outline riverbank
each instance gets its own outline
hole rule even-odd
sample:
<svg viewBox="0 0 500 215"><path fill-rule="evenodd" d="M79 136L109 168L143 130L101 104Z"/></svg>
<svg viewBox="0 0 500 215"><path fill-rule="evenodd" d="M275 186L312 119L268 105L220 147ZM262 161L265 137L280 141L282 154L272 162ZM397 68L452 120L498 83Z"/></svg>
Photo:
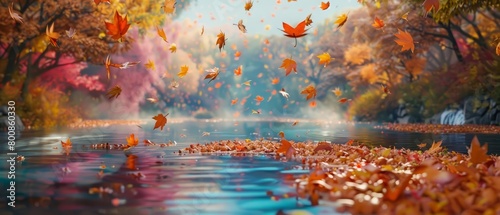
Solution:
<svg viewBox="0 0 500 215"><path fill-rule="evenodd" d="M301 162L304 169L311 169L310 174L284 180L293 180L297 189L296 195L288 195L288 197L297 197L311 200L311 205L336 205L336 210L357 214L500 214L500 157L487 155L486 147L481 147L479 141L474 137L468 155L453 152L449 152L442 147L440 141L428 146L423 145L420 151L379 147L371 148L359 143L351 141L344 144L333 144L325 142L316 143L310 142L294 142L283 139L279 142L268 140L231 140L212 142L205 144L193 144L178 152L181 154L230 153L236 156L242 156L246 153L276 153L276 159L287 160L297 160ZM273 194L269 193L270 198L276 198Z"/></svg>
<svg viewBox="0 0 500 215"><path fill-rule="evenodd" d="M404 132L429 133L466 133L481 134L479 133L486 134L500 134L500 126L488 125L454 125L432 124L400 124L392 123L376 126L373 128L379 129L383 129L399 131Z"/></svg>

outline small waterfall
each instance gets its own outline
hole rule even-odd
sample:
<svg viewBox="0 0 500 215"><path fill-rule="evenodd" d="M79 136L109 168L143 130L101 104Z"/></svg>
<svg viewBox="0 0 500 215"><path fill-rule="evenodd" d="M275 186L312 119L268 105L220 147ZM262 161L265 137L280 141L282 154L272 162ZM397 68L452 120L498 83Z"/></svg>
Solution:
<svg viewBox="0 0 500 215"><path fill-rule="evenodd" d="M463 125L465 122L465 116L463 111L462 110L450 109L452 110L447 110L442 113L441 115L440 124L457 125Z"/></svg>

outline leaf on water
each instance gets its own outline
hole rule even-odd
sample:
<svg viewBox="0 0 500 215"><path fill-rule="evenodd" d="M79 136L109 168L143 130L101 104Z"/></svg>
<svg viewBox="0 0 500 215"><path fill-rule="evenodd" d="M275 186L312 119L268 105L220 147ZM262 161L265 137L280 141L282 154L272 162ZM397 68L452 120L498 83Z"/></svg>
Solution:
<svg viewBox="0 0 500 215"><path fill-rule="evenodd" d="M66 142L61 141L61 144L63 148L68 148L72 147L72 141L71 143L70 138L67 138Z"/></svg>
<svg viewBox="0 0 500 215"><path fill-rule="evenodd" d="M134 135L133 132L131 135L126 138L127 144L127 146L128 148L137 146L139 141L138 140Z"/></svg>
<svg viewBox="0 0 500 215"><path fill-rule="evenodd" d="M485 143L482 147L477 137L478 136L474 136L471 142L471 146L469 150L469 157L470 155L469 161L474 164L479 164L484 162L488 160L488 156L487 153L488 149L488 145L486 144Z"/></svg>
<svg viewBox="0 0 500 215"><path fill-rule="evenodd" d="M164 130L163 129L167 122L167 118L166 117L170 114L168 113L165 115L164 115L160 113L160 114L157 115L152 117L152 119L156 120L153 130L157 129L155 128L160 128L160 130Z"/></svg>
<svg viewBox="0 0 500 215"><path fill-rule="evenodd" d="M331 151L333 149L330 143L324 142L319 142L316 147L315 147L313 151L315 155L316 152L317 154L317 152L322 150L327 151Z"/></svg>

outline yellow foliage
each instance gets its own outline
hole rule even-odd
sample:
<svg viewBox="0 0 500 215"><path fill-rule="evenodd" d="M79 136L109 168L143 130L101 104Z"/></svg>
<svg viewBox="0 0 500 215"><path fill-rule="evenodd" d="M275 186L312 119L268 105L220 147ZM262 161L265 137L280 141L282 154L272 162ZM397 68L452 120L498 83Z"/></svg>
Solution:
<svg viewBox="0 0 500 215"><path fill-rule="evenodd" d="M346 63L350 63L356 65L364 64L363 63L371 58L371 48L368 44L364 43L362 44L356 44L351 46L344 52L344 56Z"/></svg>
<svg viewBox="0 0 500 215"><path fill-rule="evenodd" d="M362 79L370 84L374 84L378 80L378 76L376 73L375 68L375 64L371 63L372 64L368 64L362 67L360 71L360 75Z"/></svg>
<svg viewBox="0 0 500 215"><path fill-rule="evenodd" d="M390 108L385 106L389 104L394 103L386 100L390 97L387 97L382 90L377 89L373 89L366 92L360 96L352 100L351 104L347 111L349 118L355 117L359 120L368 120L370 121L379 119L381 111L379 110Z"/></svg>
<svg viewBox="0 0 500 215"><path fill-rule="evenodd" d="M99 11L105 14L108 14L108 19L111 20L115 10L116 10L121 14L126 14L128 18L129 23L133 23L131 27L137 27L140 29L144 30L156 25L162 26L165 20L166 16L161 7L165 0L146 0L142 1L126 0L121 1L111 1L111 5L105 4L100 4L98 7Z"/></svg>

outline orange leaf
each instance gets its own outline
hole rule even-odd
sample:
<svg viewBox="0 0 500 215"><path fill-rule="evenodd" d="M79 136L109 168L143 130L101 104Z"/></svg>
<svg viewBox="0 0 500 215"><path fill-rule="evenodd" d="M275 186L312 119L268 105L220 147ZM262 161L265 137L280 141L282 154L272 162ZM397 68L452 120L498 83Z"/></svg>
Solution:
<svg viewBox="0 0 500 215"><path fill-rule="evenodd" d="M282 23L283 25L283 30L281 30L285 33L284 35L291 38L295 38L295 46L296 48L297 42L296 38L299 38L307 35L307 33L304 33L309 29L305 29L306 25L306 24L305 20L301 22L294 28L288 24L284 22Z"/></svg>
<svg viewBox="0 0 500 215"><path fill-rule="evenodd" d="M399 29L398 28L398 33L394 34L398 39L395 40L396 43L402 47L401 51L410 50L411 50L413 54L414 50L414 42L412 36L407 32L406 31L404 32Z"/></svg>
<svg viewBox="0 0 500 215"><path fill-rule="evenodd" d="M225 34L221 31L217 36L216 46L217 45L218 45L220 52L221 50L225 45L226 37L225 39Z"/></svg>
<svg viewBox="0 0 500 215"><path fill-rule="evenodd" d="M112 23L105 22L106 28L108 30L107 34L112 36L112 38L116 40L121 41L123 36L125 35L128 30L130 26L127 21L127 15L124 16L126 17L122 17L116 10L115 12L114 19Z"/></svg>
<svg viewBox="0 0 500 215"><path fill-rule="evenodd" d="M306 96L306 100L308 100L312 98L315 98L317 93L315 87L311 85L308 86L301 91L301 94L305 94Z"/></svg>
<svg viewBox="0 0 500 215"><path fill-rule="evenodd" d="M338 25L337 28L338 29L342 27L346 22L348 18L347 14L342 14L336 18L338 19L333 23Z"/></svg>
<svg viewBox="0 0 500 215"><path fill-rule="evenodd" d="M296 68L297 66L297 65L295 61L290 58L285 58L287 59L284 59L280 68L284 68L287 76L291 73L291 72L293 69L296 74L297 72Z"/></svg>
<svg viewBox="0 0 500 215"><path fill-rule="evenodd" d="M208 74L206 75L204 79L212 79L207 83L209 83L214 80L216 79L219 74L219 68L215 67L213 69L207 70Z"/></svg>
<svg viewBox="0 0 500 215"><path fill-rule="evenodd" d="M168 112L166 115L164 115L160 113L161 114L159 114L151 118L155 120L156 120L153 130L157 129L155 128L160 128L160 130L164 130L163 129L167 122L167 120L166 116L170 115L169 114Z"/></svg>
<svg viewBox="0 0 500 215"><path fill-rule="evenodd" d="M190 68L186 65L182 66L181 67L181 71L176 75L180 78L183 78L187 73L189 69Z"/></svg>
<svg viewBox="0 0 500 215"><path fill-rule="evenodd" d="M374 28L379 29L383 28L385 25L383 21L384 20L382 20L377 17L375 17L374 22L372 25Z"/></svg>
<svg viewBox="0 0 500 215"><path fill-rule="evenodd" d="M337 101L340 103L345 103L349 101L351 101L351 99L343 98L342 98Z"/></svg>
<svg viewBox="0 0 500 215"><path fill-rule="evenodd" d="M442 139L441 141L435 142L433 142L431 146L427 151L427 152L431 154L434 153L440 152L442 149L441 145L442 143Z"/></svg>
<svg viewBox="0 0 500 215"><path fill-rule="evenodd" d="M238 98L231 100L231 105L235 105L238 101Z"/></svg>
<svg viewBox="0 0 500 215"><path fill-rule="evenodd" d="M133 147L138 145L138 140L139 139L135 138L134 134L130 134L130 136L126 138L127 142L127 147Z"/></svg>
<svg viewBox="0 0 500 215"><path fill-rule="evenodd" d="M293 153L295 150L291 144L290 142L285 139L282 139L281 142L281 146L277 149L276 153L280 154L283 153L284 153L288 160L289 159L290 159L293 154Z"/></svg>
<svg viewBox="0 0 500 215"><path fill-rule="evenodd" d="M499 57L500 55L500 42L499 42L496 47L496 53Z"/></svg>
<svg viewBox="0 0 500 215"><path fill-rule="evenodd" d="M48 25L46 28L46 33L47 37L52 45L56 47L58 47L57 42L57 40L60 36L60 34L56 32L54 32L54 24L53 22L51 26L50 29Z"/></svg>
<svg viewBox="0 0 500 215"><path fill-rule="evenodd" d="M439 2L439 0L425 0L423 4L424 10L425 8L426 13L430 12L432 9L433 7L434 9L434 11L438 11L440 7Z"/></svg>
<svg viewBox="0 0 500 215"><path fill-rule="evenodd" d="M387 187L387 191L384 196L387 199L391 201L394 201L398 199L399 197L403 192L409 183L413 175L413 173L403 178L405 179L400 179L400 182L398 187L394 188Z"/></svg>
<svg viewBox="0 0 500 215"><path fill-rule="evenodd" d="M304 21L306 26L308 26L312 24L313 22L311 18L311 15L313 14L309 14Z"/></svg>
<svg viewBox="0 0 500 215"><path fill-rule="evenodd" d="M95 4L98 5L101 3L106 3L111 4L110 0L94 0Z"/></svg>
<svg viewBox="0 0 500 215"><path fill-rule="evenodd" d="M165 13L170 14L174 13L175 9L176 0L165 0L165 1L162 7Z"/></svg>
<svg viewBox="0 0 500 215"><path fill-rule="evenodd" d="M157 25L156 29L157 27L157 32L160 37L166 42L168 43L166 35L163 29L158 27Z"/></svg>
<svg viewBox="0 0 500 215"><path fill-rule="evenodd" d="M330 2L328 1L326 2L321 2L320 8L323 10L325 10L329 8L330 4Z"/></svg>
<svg viewBox="0 0 500 215"><path fill-rule="evenodd" d="M240 76L242 73L242 65L241 65L236 69L235 68L234 73L236 76Z"/></svg>
<svg viewBox="0 0 500 215"><path fill-rule="evenodd" d="M72 144L69 138L68 137L66 142L61 141L61 144L63 148L68 148L72 147Z"/></svg>
<svg viewBox="0 0 500 215"><path fill-rule="evenodd" d="M313 108L317 106L317 104L315 100L314 100L310 102L309 105L309 106Z"/></svg>
<svg viewBox="0 0 500 215"><path fill-rule="evenodd" d="M254 3L250 0L246 2L244 8L247 12L248 11L252 8L253 4Z"/></svg>
<svg viewBox="0 0 500 215"><path fill-rule="evenodd" d="M257 95L255 99L256 102L259 103L263 101L265 99L261 96Z"/></svg>
<svg viewBox="0 0 500 215"><path fill-rule="evenodd" d="M275 85L279 83L280 81L281 80L277 77L272 79L272 84Z"/></svg>
<svg viewBox="0 0 500 215"><path fill-rule="evenodd" d="M477 136L474 136L471 142L471 146L469 150L470 162L474 164L479 164L484 162L487 161L488 157L487 153L488 149L487 143L482 146L481 146Z"/></svg>
<svg viewBox="0 0 500 215"><path fill-rule="evenodd" d="M326 142L319 142L315 148L314 148L313 152L316 153L319 151L323 150L326 151L331 151L333 149L331 145L332 144L330 144Z"/></svg>

